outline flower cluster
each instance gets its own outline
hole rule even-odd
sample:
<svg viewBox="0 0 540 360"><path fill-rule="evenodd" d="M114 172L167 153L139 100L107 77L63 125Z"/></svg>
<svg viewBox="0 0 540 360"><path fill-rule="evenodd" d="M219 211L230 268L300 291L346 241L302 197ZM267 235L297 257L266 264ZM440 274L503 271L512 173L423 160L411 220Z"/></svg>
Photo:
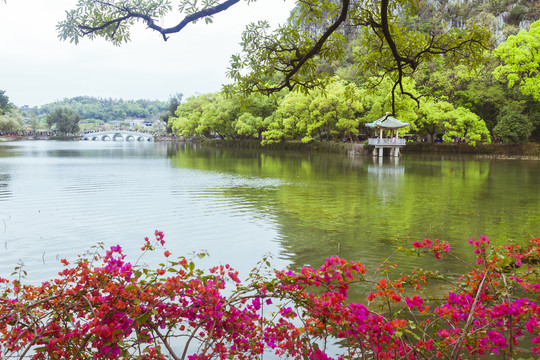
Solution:
<svg viewBox="0 0 540 360"><path fill-rule="evenodd" d="M490 243L490 242L489 238L483 235L481 235L479 240L475 240L474 238L471 238L468 242L474 246L475 247L474 252L477 256L477 261L475 262L479 265L485 262L486 256L486 251Z"/></svg>
<svg viewBox="0 0 540 360"><path fill-rule="evenodd" d="M230 265L218 265L205 272L185 257L173 258L169 250L163 253L167 263L154 270L128 263L120 245L80 258L72 265L64 260L65 267L55 279L37 286L22 284L21 280L0 279L0 358L16 355L20 358L45 359L163 359L170 358L194 360L256 359L270 349L278 356L301 360L389 359L478 358L501 354L511 359L529 343L530 355L540 356L540 287L538 283L540 258L540 238L532 239L526 244L507 244L501 247L492 247L488 238L481 235L480 240L469 240L477 257L473 270L461 276L443 298L424 298L418 292L419 287L441 279L441 274L419 270L392 279L389 275L398 265L376 270L377 279L370 278L363 264L336 257L328 258L320 268L304 267L298 271L286 270L274 271L272 276L258 267L244 281ZM439 259L444 252L450 252L450 246L442 241L413 242L413 252L423 248ZM349 292L357 284L370 288L366 303L351 301ZM145 239L144 252L153 250L165 244L163 232L155 231L155 240ZM328 344L340 344L331 349Z"/></svg>
<svg viewBox="0 0 540 360"><path fill-rule="evenodd" d="M423 242L415 241L413 243L413 247L416 248L423 248L429 250L431 250L436 259L442 259L442 253L440 252L450 252L451 248L449 243L444 242L440 242L440 240L436 238L433 242L431 239L424 239L424 241Z"/></svg>

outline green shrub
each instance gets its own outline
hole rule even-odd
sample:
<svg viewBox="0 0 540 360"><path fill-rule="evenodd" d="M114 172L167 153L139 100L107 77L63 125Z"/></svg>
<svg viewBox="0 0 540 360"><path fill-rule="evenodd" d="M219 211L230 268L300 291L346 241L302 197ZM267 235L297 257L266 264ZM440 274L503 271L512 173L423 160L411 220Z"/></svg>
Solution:
<svg viewBox="0 0 540 360"><path fill-rule="evenodd" d="M506 106L502 109L497 117L497 124L493 130L494 135L506 142L514 143L527 141L533 130L533 124L529 117L522 113L522 109L521 105L511 104Z"/></svg>

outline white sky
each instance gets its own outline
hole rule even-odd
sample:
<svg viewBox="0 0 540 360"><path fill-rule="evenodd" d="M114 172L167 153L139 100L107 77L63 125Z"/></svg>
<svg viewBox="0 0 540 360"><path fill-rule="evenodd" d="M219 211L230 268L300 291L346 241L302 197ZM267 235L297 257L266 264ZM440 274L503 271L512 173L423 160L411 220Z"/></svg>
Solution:
<svg viewBox="0 0 540 360"><path fill-rule="evenodd" d="M242 2L215 16L213 24L206 25L203 21L189 25L179 33L171 35L165 43L158 32L147 30L141 23L136 27L129 43L116 47L100 39L91 40L84 38L76 45L57 39L56 25L64 16L65 10L74 8L77 0L9 0L0 2L0 87L15 105L41 105L65 98L84 95L106 98L165 100L177 92L183 93L185 97L218 91L223 83L230 82L225 73L232 53L238 53L241 33L249 22L266 19L273 25L285 21L293 5L292 0L259 0L248 5ZM166 26L176 25L180 18L168 19Z"/></svg>

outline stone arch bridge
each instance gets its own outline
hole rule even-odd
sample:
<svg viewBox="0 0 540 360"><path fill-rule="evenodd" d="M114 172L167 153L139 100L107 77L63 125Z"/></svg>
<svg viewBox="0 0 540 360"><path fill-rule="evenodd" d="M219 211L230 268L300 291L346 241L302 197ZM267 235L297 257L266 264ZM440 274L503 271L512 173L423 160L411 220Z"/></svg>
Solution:
<svg viewBox="0 0 540 360"><path fill-rule="evenodd" d="M117 131L106 131L98 132L83 134L81 137L82 140L95 141L117 141L121 139L121 141L127 141L150 142L154 142L154 138L151 134L129 131L115 130Z"/></svg>

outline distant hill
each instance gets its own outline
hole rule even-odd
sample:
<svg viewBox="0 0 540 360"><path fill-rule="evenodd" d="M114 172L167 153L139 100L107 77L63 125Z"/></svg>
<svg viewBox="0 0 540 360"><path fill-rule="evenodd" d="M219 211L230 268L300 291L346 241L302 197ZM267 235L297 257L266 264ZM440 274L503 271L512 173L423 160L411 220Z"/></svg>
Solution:
<svg viewBox="0 0 540 360"><path fill-rule="evenodd" d="M54 109L60 107L64 107L69 108L77 112L81 116L82 121L91 122L100 122L121 121L130 118L150 119L155 118L167 110L168 103L164 101L148 100L131 100L98 98L85 96L78 96L80 97L68 98L38 107L27 107L20 109L29 114L33 113L39 118L44 117Z"/></svg>

